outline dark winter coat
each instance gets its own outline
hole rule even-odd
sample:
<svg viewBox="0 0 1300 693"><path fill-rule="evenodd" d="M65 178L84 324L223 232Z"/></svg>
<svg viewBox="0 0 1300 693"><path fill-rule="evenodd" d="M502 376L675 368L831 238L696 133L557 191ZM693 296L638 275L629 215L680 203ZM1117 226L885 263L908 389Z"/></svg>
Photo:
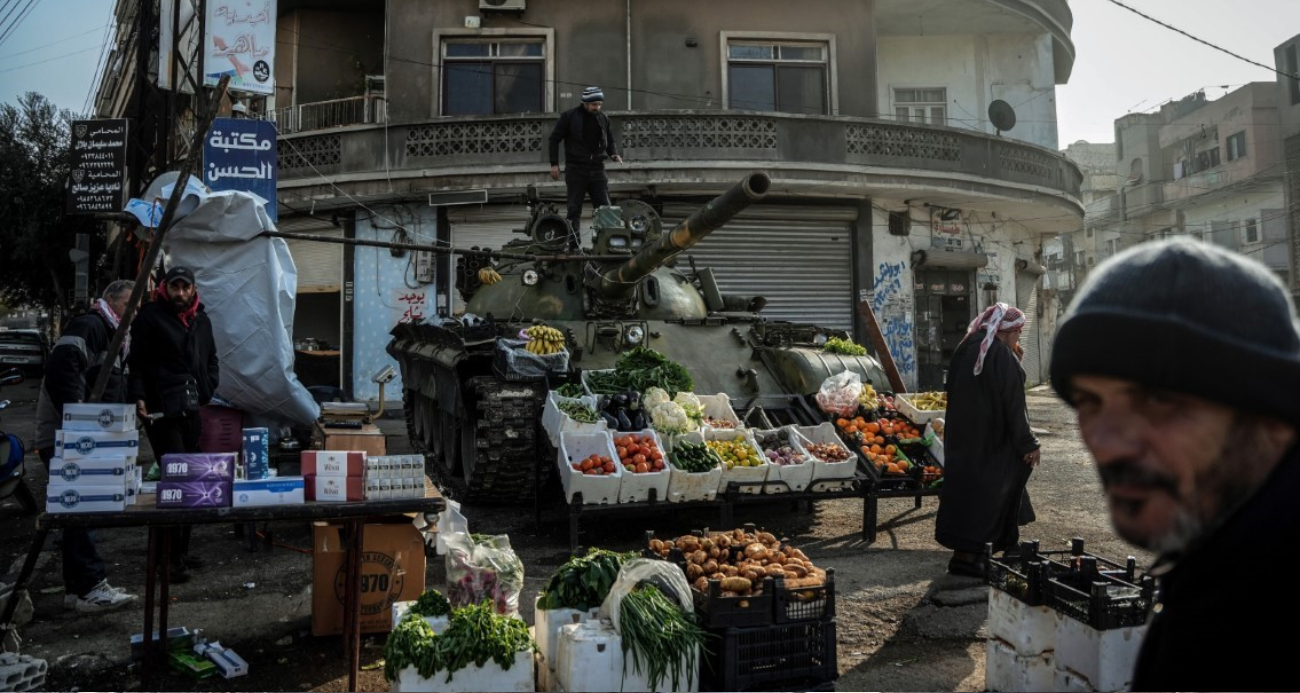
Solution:
<svg viewBox="0 0 1300 693"><path fill-rule="evenodd" d="M1133 684L1134 691L1211 690L1293 690L1297 679L1284 635L1300 621L1300 604L1291 593L1293 551L1300 541L1300 447L1291 450L1259 491L1248 503L1178 558L1162 558L1154 572L1163 573L1155 612L1140 652ZM1244 638L1258 644L1258 653L1244 658L1227 653L1231 644Z"/></svg>
<svg viewBox="0 0 1300 693"><path fill-rule="evenodd" d="M595 119L600 128L599 146L593 151L586 143L584 136L584 107L580 105L561 114L549 138L549 159L552 166L559 165L559 143L565 142L565 164L571 165L603 166L603 159L617 155L616 144L608 116L602 111L595 113Z"/></svg>
<svg viewBox="0 0 1300 693"><path fill-rule="evenodd" d="M188 374L196 380L200 404L208 404L219 383L219 367L211 322L201 302L187 327L165 299L156 299L143 306L131 326L132 349L129 360L129 391L133 401L144 400L149 413L162 413L161 390L178 383Z"/></svg>
<svg viewBox="0 0 1300 693"><path fill-rule="evenodd" d="M52 350L46 364L44 377L38 399L36 449L53 447L55 431L61 426L61 415L64 404L86 401L105 361L114 330L102 316L93 311L75 318L68 323ZM124 403L129 401L125 371L125 362L120 353L114 364L101 400L107 403Z"/></svg>
<svg viewBox="0 0 1300 693"><path fill-rule="evenodd" d="M936 541L955 551L982 553L987 542L993 542L997 548L1014 539L1022 497L1031 469L1024 461L1024 456L1040 448L1028 419L1024 385L1027 377L1011 348L995 338L988 350L980 376L973 373L982 334L968 336L955 352L948 371L948 404L945 435L945 475L936 522Z"/></svg>

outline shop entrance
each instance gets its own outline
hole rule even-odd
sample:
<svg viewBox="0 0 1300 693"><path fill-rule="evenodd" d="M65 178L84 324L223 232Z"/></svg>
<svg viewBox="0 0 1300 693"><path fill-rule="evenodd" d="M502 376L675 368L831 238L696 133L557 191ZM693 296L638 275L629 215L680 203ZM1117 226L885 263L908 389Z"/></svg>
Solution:
<svg viewBox="0 0 1300 693"><path fill-rule="evenodd" d="M974 271L970 270L935 268L918 268L915 272L915 312L918 391L930 391L943 390L946 379L946 373L953 354L963 338L972 318Z"/></svg>

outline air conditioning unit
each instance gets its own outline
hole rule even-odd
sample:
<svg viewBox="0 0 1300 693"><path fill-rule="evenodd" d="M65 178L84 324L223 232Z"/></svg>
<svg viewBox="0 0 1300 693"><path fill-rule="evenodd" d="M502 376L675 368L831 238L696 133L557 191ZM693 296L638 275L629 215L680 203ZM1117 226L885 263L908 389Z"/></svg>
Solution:
<svg viewBox="0 0 1300 693"><path fill-rule="evenodd" d="M479 9L489 11L504 11L523 12L526 8L526 0L479 0Z"/></svg>

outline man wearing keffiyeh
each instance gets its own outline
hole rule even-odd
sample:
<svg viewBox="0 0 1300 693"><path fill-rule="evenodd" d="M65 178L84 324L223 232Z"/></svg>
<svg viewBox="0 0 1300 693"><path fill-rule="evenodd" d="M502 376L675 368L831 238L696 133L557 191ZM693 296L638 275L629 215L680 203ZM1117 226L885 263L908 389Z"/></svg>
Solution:
<svg viewBox="0 0 1300 693"><path fill-rule="evenodd" d="M947 570L953 573L983 577L985 544L992 543L996 552L1014 550L1019 542L1019 526L1034 520L1024 489L1034 466L1039 462L1039 444L1029 426L1024 389L1026 377L1014 350L1027 319L1023 312L1002 302L991 306L970 323L966 336L953 355L948 374L948 404L945 440L945 476L936 523L936 541L955 552Z"/></svg>

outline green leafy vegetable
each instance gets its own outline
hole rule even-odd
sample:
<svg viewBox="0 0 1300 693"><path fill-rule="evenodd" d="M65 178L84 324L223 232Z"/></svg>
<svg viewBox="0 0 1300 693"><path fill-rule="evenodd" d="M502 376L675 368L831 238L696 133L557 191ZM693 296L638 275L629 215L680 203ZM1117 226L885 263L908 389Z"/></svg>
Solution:
<svg viewBox="0 0 1300 693"><path fill-rule="evenodd" d="M850 340L833 337L827 340L823 348L823 352L859 356L867 354L867 350L862 346L857 344Z"/></svg>
<svg viewBox="0 0 1300 693"><path fill-rule="evenodd" d="M605 599L616 579L624 561L635 557L635 553L618 553L594 548L589 550L585 556L572 558L556 571L543 589L538 607L543 610L551 610L563 608L586 610L599 606Z"/></svg>
<svg viewBox="0 0 1300 693"><path fill-rule="evenodd" d="M651 690L657 690L663 680L668 680L673 691L688 690L698 670L697 664L699 653L706 643L709 634L698 626L693 615L685 613L678 604L654 586L646 584L625 596L619 604L619 623L626 669L630 661L636 673L645 672Z"/></svg>
<svg viewBox="0 0 1300 693"><path fill-rule="evenodd" d="M587 375L588 386L596 394L611 394L628 391L644 392L651 387L661 388L672 396L679 392L690 392L693 388L693 380L686 368L649 347L637 347L621 355L612 372L592 372Z"/></svg>
<svg viewBox="0 0 1300 693"><path fill-rule="evenodd" d="M448 615L451 611L450 604L446 597L433 588L422 593L408 613L424 616L434 617Z"/></svg>
<svg viewBox="0 0 1300 693"><path fill-rule="evenodd" d="M512 667L519 652L534 652L536 647L526 625L522 620L497 615L491 601L452 611L448 627L442 635L436 635L428 624L419 616L409 615L389 635L385 648L385 677L395 681L405 667L413 666L421 677L429 679L442 670L447 672L446 682L450 682L455 672L472 665L483 666L489 659L507 671Z"/></svg>

